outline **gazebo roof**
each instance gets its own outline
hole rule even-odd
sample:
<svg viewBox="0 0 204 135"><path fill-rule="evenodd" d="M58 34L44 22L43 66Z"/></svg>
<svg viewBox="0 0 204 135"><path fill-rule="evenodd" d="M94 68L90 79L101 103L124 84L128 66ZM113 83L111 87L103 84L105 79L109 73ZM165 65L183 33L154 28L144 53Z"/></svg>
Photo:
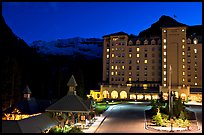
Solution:
<svg viewBox="0 0 204 135"><path fill-rule="evenodd" d="M90 111L89 107L90 108L84 100L78 96L74 94L69 94L63 97L53 104L46 109L45 111L52 112L88 112Z"/></svg>
<svg viewBox="0 0 204 135"><path fill-rule="evenodd" d="M27 85L23 92L25 94L31 94L32 93L31 90L30 90L28 85Z"/></svg>
<svg viewBox="0 0 204 135"><path fill-rule="evenodd" d="M72 75L67 84L67 86L77 86L76 80L75 79L73 75Z"/></svg>

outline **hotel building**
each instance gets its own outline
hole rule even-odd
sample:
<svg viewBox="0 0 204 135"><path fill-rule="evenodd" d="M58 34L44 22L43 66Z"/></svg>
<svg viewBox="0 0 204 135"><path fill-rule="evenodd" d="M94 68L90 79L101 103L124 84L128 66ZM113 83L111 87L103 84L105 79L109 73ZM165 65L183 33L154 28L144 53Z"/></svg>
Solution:
<svg viewBox="0 0 204 135"><path fill-rule="evenodd" d="M132 99L136 100L143 99L145 100L156 99L161 91L164 98L168 99L169 82L171 86L171 91L173 91L177 97L180 96L184 100L189 100L202 101L202 36L198 35L190 35L186 32L189 27L183 26L178 27L165 27L161 28L161 35L147 38L135 37L123 32L114 33L112 34L103 36L104 40L103 47L103 82L100 87L99 91L95 90L95 96L92 89L92 95L96 100L100 100L104 98L111 99ZM171 66L171 77L170 74L170 64Z"/></svg>

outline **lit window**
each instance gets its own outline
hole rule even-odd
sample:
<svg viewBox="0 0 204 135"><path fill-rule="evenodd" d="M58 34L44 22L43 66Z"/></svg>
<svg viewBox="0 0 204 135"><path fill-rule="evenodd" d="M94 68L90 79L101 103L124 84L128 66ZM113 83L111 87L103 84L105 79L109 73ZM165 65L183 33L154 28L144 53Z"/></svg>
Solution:
<svg viewBox="0 0 204 135"><path fill-rule="evenodd" d="M148 84L147 86L147 84L143 84L143 89L147 89Z"/></svg>
<svg viewBox="0 0 204 135"><path fill-rule="evenodd" d="M182 29L183 32L186 30Z"/></svg>
<svg viewBox="0 0 204 135"><path fill-rule="evenodd" d="M164 39L163 42L166 43L166 39Z"/></svg>
<svg viewBox="0 0 204 135"><path fill-rule="evenodd" d="M140 60L137 60L138 65L140 62Z"/></svg>
<svg viewBox="0 0 204 135"><path fill-rule="evenodd" d="M182 49L186 48L184 47L186 46L182 45Z"/></svg>
<svg viewBox="0 0 204 135"><path fill-rule="evenodd" d="M145 65L147 62L147 60L144 60Z"/></svg>
<svg viewBox="0 0 204 135"><path fill-rule="evenodd" d="M185 41L183 38L182 40L183 44Z"/></svg>
<svg viewBox="0 0 204 135"><path fill-rule="evenodd" d="M182 72L183 75L185 75L185 72Z"/></svg>
<svg viewBox="0 0 204 135"><path fill-rule="evenodd" d="M132 54L129 54L130 59L132 56Z"/></svg>
<svg viewBox="0 0 204 135"><path fill-rule="evenodd" d="M166 84L164 84L164 87L166 87Z"/></svg>
<svg viewBox="0 0 204 135"><path fill-rule="evenodd" d="M166 58L164 58L164 62L166 62Z"/></svg>
<svg viewBox="0 0 204 135"><path fill-rule="evenodd" d="M140 48L137 48L137 52L139 52Z"/></svg>
<svg viewBox="0 0 204 135"><path fill-rule="evenodd" d="M194 49L194 53L197 53L197 49Z"/></svg>
<svg viewBox="0 0 204 135"><path fill-rule="evenodd" d="M137 57L139 57L139 54L137 54Z"/></svg>
<svg viewBox="0 0 204 135"><path fill-rule="evenodd" d="M164 45L164 49L166 49L166 45Z"/></svg>
<svg viewBox="0 0 204 135"><path fill-rule="evenodd" d="M166 64L165 63L164 68L166 68Z"/></svg>
<svg viewBox="0 0 204 135"><path fill-rule="evenodd" d="M117 72L115 72L115 75L117 75Z"/></svg>
<svg viewBox="0 0 204 135"><path fill-rule="evenodd" d="M109 52L109 49L107 49L107 52Z"/></svg>
<svg viewBox="0 0 204 135"><path fill-rule="evenodd" d="M165 57L166 56L166 52L164 52Z"/></svg>
<svg viewBox="0 0 204 135"><path fill-rule="evenodd" d="M117 66L115 66L116 71L117 70Z"/></svg>
<svg viewBox="0 0 204 135"><path fill-rule="evenodd" d="M182 67L184 70L185 66L185 65L183 65Z"/></svg>
<svg viewBox="0 0 204 135"><path fill-rule="evenodd" d="M130 76L128 80L131 82L132 80Z"/></svg>
<svg viewBox="0 0 204 135"><path fill-rule="evenodd" d="M114 48L112 48L112 51L114 51Z"/></svg>
<svg viewBox="0 0 204 135"><path fill-rule="evenodd" d="M164 71L164 75L166 75L166 71Z"/></svg>
<svg viewBox="0 0 204 135"><path fill-rule="evenodd" d="M194 84L197 85L197 83Z"/></svg>
<svg viewBox="0 0 204 135"><path fill-rule="evenodd" d="M111 66L111 69L114 69L114 66Z"/></svg>
<svg viewBox="0 0 204 135"><path fill-rule="evenodd" d="M167 30L162 31L165 33L166 31Z"/></svg>
<svg viewBox="0 0 204 135"><path fill-rule="evenodd" d="M197 79L197 76L195 76L195 79Z"/></svg>
<svg viewBox="0 0 204 135"><path fill-rule="evenodd" d="M185 59L183 57L182 62L185 62Z"/></svg>
<svg viewBox="0 0 204 135"><path fill-rule="evenodd" d="M183 86L184 87L185 87L184 83Z"/></svg>
<svg viewBox="0 0 204 135"><path fill-rule="evenodd" d="M114 54L112 54L112 57L114 57Z"/></svg>
<svg viewBox="0 0 204 135"><path fill-rule="evenodd" d="M199 41L195 38L193 41L194 44L197 44L198 42Z"/></svg>
<svg viewBox="0 0 204 135"><path fill-rule="evenodd" d="M109 58L109 55L107 55L107 58Z"/></svg>
<svg viewBox="0 0 204 135"><path fill-rule="evenodd" d="M126 66L122 66L122 69L126 68L124 67Z"/></svg>
<svg viewBox="0 0 204 135"><path fill-rule="evenodd" d="M111 75L114 75L114 72L111 72Z"/></svg>
<svg viewBox="0 0 204 135"><path fill-rule="evenodd" d="M182 81L184 82L185 80L183 77Z"/></svg>
<svg viewBox="0 0 204 135"><path fill-rule="evenodd" d="M115 48L115 50L118 50L118 48Z"/></svg>
<svg viewBox="0 0 204 135"><path fill-rule="evenodd" d="M185 54L184 50L182 53L183 57Z"/></svg>
<svg viewBox="0 0 204 135"><path fill-rule="evenodd" d="M166 77L165 76L164 81L166 81Z"/></svg>

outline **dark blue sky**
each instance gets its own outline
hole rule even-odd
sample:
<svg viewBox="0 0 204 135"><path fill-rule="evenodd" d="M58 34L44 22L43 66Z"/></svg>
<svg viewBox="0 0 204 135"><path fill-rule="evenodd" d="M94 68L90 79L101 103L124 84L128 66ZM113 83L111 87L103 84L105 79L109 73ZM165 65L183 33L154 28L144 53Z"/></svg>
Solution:
<svg viewBox="0 0 204 135"><path fill-rule="evenodd" d="M49 41L57 39L71 38L77 36L87 38L95 37L100 39L104 35L120 31L123 31L129 34L133 34L138 35L140 31L149 28L151 24L159 20L162 15L167 15L173 18L174 14L177 16L175 19L180 22L189 25L202 25L202 2L2 2L2 13L5 20L8 25L13 31L16 35L23 39L28 43L37 40L42 40Z"/></svg>

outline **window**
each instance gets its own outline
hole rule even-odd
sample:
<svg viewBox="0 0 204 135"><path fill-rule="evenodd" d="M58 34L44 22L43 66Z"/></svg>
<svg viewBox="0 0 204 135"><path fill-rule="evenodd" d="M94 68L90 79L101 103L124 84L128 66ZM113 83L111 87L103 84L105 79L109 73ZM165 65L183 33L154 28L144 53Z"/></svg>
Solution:
<svg viewBox="0 0 204 135"><path fill-rule="evenodd" d="M165 76L164 81L166 81L166 77Z"/></svg>
<svg viewBox="0 0 204 135"><path fill-rule="evenodd" d="M183 86L184 87L185 87L184 83Z"/></svg>
<svg viewBox="0 0 204 135"><path fill-rule="evenodd" d="M188 47L188 51L190 51L190 47Z"/></svg>
<svg viewBox="0 0 204 135"><path fill-rule="evenodd" d="M122 69L125 69L125 66L122 66Z"/></svg>
<svg viewBox="0 0 204 135"><path fill-rule="evenodd" d="M192 79L188 78L188 82L191 82L191 80Z"/></svg>
<svg viewBox="0 0 204 135"><path fill-rule="evenodd" d="M144 62L146 65L148 61L146 60L144 60Z"/></svg>
<svg viewBox="0 0 204 135"><path fill-rule="evenodd" d="M112 54L112 57L114 57L114 54Z"/></svg>
<svg viewBox="0 0 204 135"><path fill-rule="evenodd" d="M114 69L114 66L111 66L111 69Z"/></svg>
<svg viewBox="0 0 204 135"><path fill-rule="evenodd" d="M130 59L132 56L132 54L129 54Z"/></svg>
<svg viewBox="0 0 204 135"><path fill-rule="evenodd" d="M133 67L129 66L129 70L133 69L131 68Z"/></svg>
<svg viewBox="0 0 204 135"><path fill-rule="evenodd" d="M132 78L130 76L128 80L129 80L130 83L132 80Z"/></svg>
<svg viewBox="0 0 204 135"><path fill-rule="evenodd" d="M166 58L164 58L164 62L166 62Z"/></svg>
<svg viewBox="0 0 204 135"><path fill-rule="evenodd" d="M152 57L155 57L155 54L152 54Z"/></svg>
<svg viewBox="0 0 204 135"><path fill-rule="evenodd" d="M132 60L129 60L129 64L133 63L132 62Z"/></svg>
<svg viewBox="0 0 204 135"><path fill-rule="evenodd" d="M166 64L165 63L164 68L166 68Z"/></svg>
<svg viewBox="0 0 204 135"><path fill-rule="evenodd" d="M109 55L107 55L107 58L109 58Z"/></svg>
<svg viewBox="0 0 204 135"><path fill-rule="evenodd" d="M197 53L197 49L194 49L194 53Z"/></svg>
<svg viewBox="0 0 204 135"><path fill-rule="evenodd" d="M166 71L164 71L164 75L166 75Z"/></svg>
<svg viewBox="0 0 204 135"><path fill-rule="evenodd" d="M137 54L137 58L139 58L139 54Z"/></svg>
<svg viewBox="0 0 204 135"><path fill-rule="evenodd" d="M182 49L185 49L185 47L186 46L182 45Z"/></svg>
<svg viewBox="0 0 204 135"><path fill-rule="evenodd" d="M166 52L162 53L166 56Z"/></svg>
<svg viewBox="0 0 204 135"><path fill-rule="evenodd" d="M111 72L111 75L114 75L114 72Z"/></svg>
<svg viewBox="0 0 204 135"><path fill-rule="evenodd" d="M186 61L189 63L191 63L191 60L189 59Z"/></svg>
<svg viewBox="0 0 204 135"><path fill-rule="evenodd" d="M117 71L116 70L115 75L117 75Z"/></svg>
<svg viewBox="0 0 204 135"><path fill-rule="evenodd" d="M155 60L153 58L152 63L155 63Z"/></svg>
<svg viewBox="0 0 204 135"><path fill-rule="evenodd" d="M147 72L146 73L145 71L144 76L147 76Z"/></svg>
<svg viewBox="0 0 204 135"><path fill-rule="evenodd" d="M117 70L117 66L115 66L115 70Z"/></svg>
<svg viewBox="0 0 204 135"><path fill-rule="evenodd" d="M183 57L182 62L185 62L185 59Z"/></svg>
<svg viewBox="0 0 204 135"><path fill-rule="evenodd" d="M112 48L112 51L114 51L114 48Z"/></svg>
<svg viewBox="0 0 204 135"><path fill-rule="evenodd" d="M139 70L139 66L137 66L137 70Z"/></svg>
<svg viewBox="0 0 204 135"><path fill-rule="evenodd" d="M185 78L183 78L182 80L184 83L185 79Z"/></svg>
<svg viewBox="0 0 204 135"><path fill-rule="evenodd" d="M124 55L126 54L122 53L122 57L126 56Z"/></svg>
<svg viewBox="0 0 204 135"><path fill-rule="evenodd" d="M145 66L144 69L147 70L147 66Z"/></svg>
<svg viewBox="0 0 204 135"><path fill-rule="evenodd" d="M166 43L166 39L164 39L163 42Z"/></svg>
<svg viewBox="0 0 204 135"><path fill-rule="evenodd" d="M183 32L186 30L182 29Z"/></svg>
<svg viewBox="0 0 204 135"><path fill-rule="evenodd" d="M190 52L187 52L187 56L190 57L191 56Z"/></svg>
<svg viewBox="0 0 204 135"><path fill-rule="evenodd" d="M109 49L107 49L107 52L109 52Z"/></svg>
<svg viewBox="0 0 204 135"><path fill-rule="evenodd" d="M129 72L130 77L132 74L132 72Z"/></svg>
<svg viewBox="0 0 204 135"><path fill-rule="evenodd" d="M135 61L137 62L138 65L140 62L140 60Z"/></svg>
<svg viewBox="0 0 204 135"><path fill-rule="evenodd" d="M182 67L184 70L185 66L185 65L183 65Z"/></svg>
<svg viewBox="0 0 204 135"><path fill-rule="evenodd" d="M129 52L132 52L132 48L129 48Z"/></svg>
<svg viewBox="0 0 204 135"><path fill-rule="evenodd" d="M141 51L140 50L140 48L137 48L137 52Z"/></svg>
<svg viewBox="0 0 204 135"><path fill-rule="evenodd" d="M163 48L166 49L166 45L164 45Z"/></svg>
<svg viewBox="0 0 204 135"><path fill-rule="evenodd" d="M162 31L165 33L166 33L166 30Z"/></svg>
<svg viewBox="0 0 204 135"><path fill-rule="evenodd" d="M136 75L139 76L139 72L138 71Z"/></svg>
<svg viewBox="0 0 204 135"><path fill-rule="evenodd" d="M145 57L147 57L147 54L145 54Z"/></svg>
<svg viewBox="0 0 204 135"><path fill-rule="evenodd" d="M196 83L195 81L195 85L199 85Z"/></svg>
<svg viewBox="0 0 204 135"><path fill-rule="evenodd" d="M185 54L184 50L182 53L183 57Z"/></svg>
<svg viewBox="0 0 204 135"><path fill-rule="evenodd" d="M183 70L182 75L185 75L185 72Z"/></svg>
<svg viewBox="0 0 204 135"><path fill-rule="evenodd" d="M182 39L183 44L185 41L185 39Z"/></svg>
<svg viewBox="0 0 204 135"><path fill-rule="evenodd" d="M198 41L195 37L193 40L194 45L195 44L199 43L198 42Z"/></svg>
<svg viewBox="0 0 204 135"><path fill-rule="evenodd" d="M163 86L166 87L166 83L164 83Z"/></svg>

